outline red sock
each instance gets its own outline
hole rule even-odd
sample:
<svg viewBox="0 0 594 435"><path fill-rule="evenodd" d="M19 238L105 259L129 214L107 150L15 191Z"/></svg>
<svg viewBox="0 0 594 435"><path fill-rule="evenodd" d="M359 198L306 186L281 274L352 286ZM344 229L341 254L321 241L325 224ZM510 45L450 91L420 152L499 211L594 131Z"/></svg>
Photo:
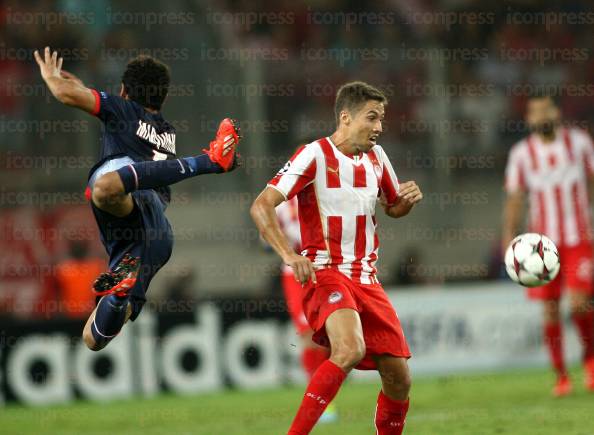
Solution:
<svg viewBox="0 0 594 435"><path fill-rule="evenodd" d="M306 390L303 400L289 431L287 435L308 435L327 406L334 398L347 375L344 371L330 360L327 360L321 364L312 377L310 382Z"/></svg>
<svg viewBox="0 0 594 435"><path fill-rule="evenodd" d="M548 348L553 367L559 376L566 375L566 371L563 356L562 330L560 321L555 323L549 323L544 325L544 341Z"/></svg>
<svg viewBox="0 0 594 435"><path fill-rule="evenodd" d="M398 435L402 434L404 427L405 419L409 406L409 400L401 401L394 400L386 396L381 389L378 396L375 417L375 425L377 430L376 435Z"/></svg>
<svg viewBox="0 0 594 435"><path fill-rule="evenodd" d="M329 356L328 350L324 348L304 348L301 357L302 366L306 373L310 380L317 369Z"/></svg>
<svg viewBox="0 0 594 435"><path fill-rule="evenodd" d="M574 323L576 326L584 348L584 360L594 357L594 312L592 311L582 313L576 313L572 316Z"/></svg>

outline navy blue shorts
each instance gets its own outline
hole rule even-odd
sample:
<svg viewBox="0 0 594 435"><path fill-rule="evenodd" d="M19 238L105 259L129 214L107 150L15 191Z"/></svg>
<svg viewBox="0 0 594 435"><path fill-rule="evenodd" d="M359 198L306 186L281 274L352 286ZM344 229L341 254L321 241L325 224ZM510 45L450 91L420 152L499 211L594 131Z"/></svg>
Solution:
<svg viewBox="0 0 594 435"><path fill-rule="evenodd" d="M98 208L91 202L91 206L100 232L101 240L109 256L109 266L112 270L127 253L140 258L140 267L137 281L130 293L130 301L132 309L131 320L135 319L139 314L146 300L145 294L152 279L155 275L167 262L171 256L173 244L173 235L170 223L164 214L167 204L155 190L139 190L131 193L134 203L134 209L129 215L121 218L112 215ZM92 176L91 182L97 178Z"/></svg>

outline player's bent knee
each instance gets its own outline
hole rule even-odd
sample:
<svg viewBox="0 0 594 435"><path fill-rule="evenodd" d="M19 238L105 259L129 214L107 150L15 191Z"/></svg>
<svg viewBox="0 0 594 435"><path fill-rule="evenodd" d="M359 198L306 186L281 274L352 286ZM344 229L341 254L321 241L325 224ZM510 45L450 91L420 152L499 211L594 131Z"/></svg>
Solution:
<svg viewBox="0 0 594 435"><path fill-rule="evenodd" d="M380 373L382 380L382 385L385 393L391 398L395 400L406 400L412 387L412 380L409 372L403 373L399 371L397 372L387 372Z"/></svg>
<svg viewBox="0 0 594 435"><path fill-rule="evenodd" d="M332 361L345 370L349 370L358 365L365 356L366 350L364 341L354 340L333 345L331 356Z"/></svg>
<svg viewBox="0 0 594 435"><path fill-rule="evenodd" d="M411 390L412 384L412 379L410 375L410 373L408 373L399 379L397 384L400 390L407 393Z"/></svg>
<svg viewBox="0 0 594 435"><path fill-rule="evenodd" d="M578 313L585 312L591 309L591 305L589 296L586 292L572 291L570 299L570 309L572 313Z"/></svg>
<svg viewBox="0 0 594 435"><path fill-rule="evenodd" d="M94 203L99 207L112 205L116 204L123 199L125 194L121 180L116 172L108 172L97 179L94 184L92 191L92 198Z"/></svg>
<svg viewBox="0 0 594 435"><path fill-rule="evenodd" d="M89 328L85 328L82 335L83 340L85 344L90 350L95 351L101 350L101 347L97 345L97 344L90 329Z"/></svg>

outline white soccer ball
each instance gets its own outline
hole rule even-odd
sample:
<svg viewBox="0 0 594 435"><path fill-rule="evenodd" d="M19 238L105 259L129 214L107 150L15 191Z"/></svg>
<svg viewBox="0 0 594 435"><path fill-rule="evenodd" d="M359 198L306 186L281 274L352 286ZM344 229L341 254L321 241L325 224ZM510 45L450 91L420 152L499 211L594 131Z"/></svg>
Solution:
<svg viewBox="0 0 594 435"><path fill-rule="evenodd" d="M558 251L554 243L547 237L543 235L535 233L526 233L518 236L512 240L506 251L504 260L507 273L512 280L524 286L529 287L541 286L550 282L557 276L560 268L560 264Z"/></svg>

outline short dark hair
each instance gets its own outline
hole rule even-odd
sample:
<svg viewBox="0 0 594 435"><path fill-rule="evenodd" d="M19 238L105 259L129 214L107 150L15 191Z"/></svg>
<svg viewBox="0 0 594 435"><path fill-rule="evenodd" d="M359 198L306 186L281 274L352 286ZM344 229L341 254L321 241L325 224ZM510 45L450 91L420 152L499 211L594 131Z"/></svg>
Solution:
<svg viewBox="0 0 594 435"><path fill-rule="evenodd" d="M360 81L355 81L344 84L340 87L336 96L334 111L337 125L339 124L341 111L346 110L353 112L357 110L360 106L370 100L374 100L382 103L385 105L388 101L386 96L382 91L367 83Z"/></svg>
<svg viewBox="0 0 594 435"><path fill-rule="evenodd" d="M553 92L553 93L538 89L534 90L528 94L527 101L533 100L536 99L538 100L543 99L550 99L553 104L558 107L559 107L560 103L560 100L559 95Z"/></svg>
<svg viewBox="0 0 594 435"><path fill-rule="evenodd" d="M131 100L136 102L141 105L156 110L160 110L167 95L170 82L170 74L168 66L153 57L144 55L141 55L129 61L122 77L122 81L125 92Z"/></svg>

